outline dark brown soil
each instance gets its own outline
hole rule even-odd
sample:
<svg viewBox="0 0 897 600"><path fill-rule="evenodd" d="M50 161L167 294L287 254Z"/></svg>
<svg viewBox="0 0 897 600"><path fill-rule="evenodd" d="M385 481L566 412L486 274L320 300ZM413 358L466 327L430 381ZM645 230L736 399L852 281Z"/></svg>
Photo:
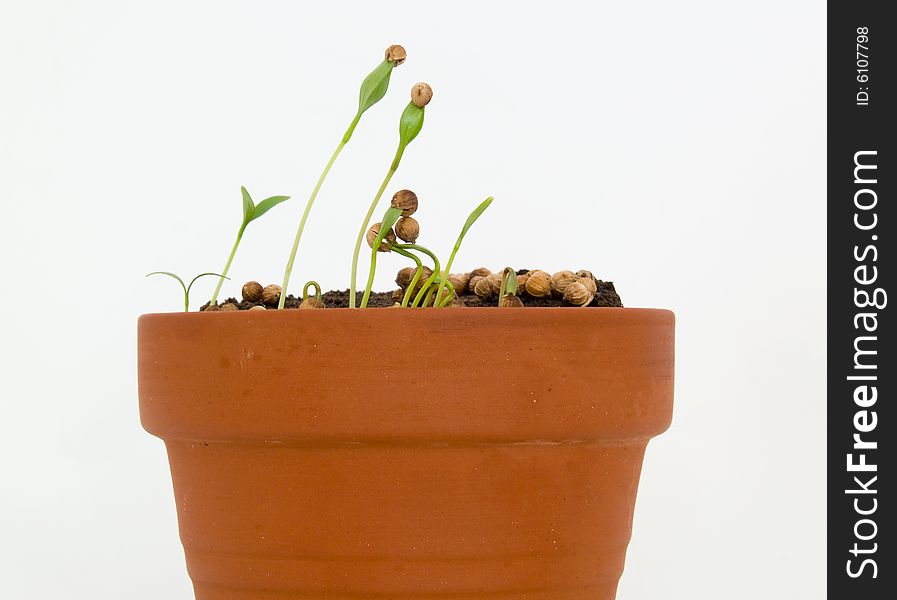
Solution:
<svg viewBox="0 0 897 600"><path fill-rule="evenodd" d="M613 283L597 280L597 292L593 300L588 306L593 307L622 307L623 305ZM525 307L572 307L561 299L552 297L537 298L524 294L519 296ZM326 308L348 308L349 289L341 291L330 291L323 294L323 301ZM387 308L394 306L393 292L372 292L368 304L368 308ZM466 307L497 307L497 299L483 300L475 294L468 293L459 297ZM252 302L240 301L231 297L220 302L220 304L229 303L237 305L240 310L248 310L254 306L264 306L263 302ZM301 300L289 294L285 303L285 308L298 308ZM361 298L364 291L358 291L357 296L357 303ZM204 310L209 303L205 303L199 310Z"/></svg>

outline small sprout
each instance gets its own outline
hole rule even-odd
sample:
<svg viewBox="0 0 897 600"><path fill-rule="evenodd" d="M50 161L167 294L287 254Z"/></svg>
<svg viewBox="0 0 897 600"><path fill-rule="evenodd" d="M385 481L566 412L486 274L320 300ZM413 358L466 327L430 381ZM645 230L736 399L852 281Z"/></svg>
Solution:
<svg viewBox="0 0 897 600"><path fill-rule="evenodd" d="M264 306L260 305L256 305L248 309L251 311L264 311L268 309Z"/></svg>
<svg viewBox="0 0 897 600"><path fill-rule="evenodd" d="M426 106L431 101L433 94L432 88L426 82L419 82L412 87L411 94L412 101L415 106L422 108Z"/></svg>
<svg viewBox="0 0 897 600"><path fill-rule="evenodd" d="M511 267L506 267L500 276L500 285L498 306L506 308L521 308L524 306L521 300L516 296L518 288L518 281L516 273Z"/></svg>
<svg viewBox="0 0 897 600"><path fill-rule="evenodd" d="M242 200L243 204L243 219L238 231L236 239L222 273L226 277L245 230L249 223L259 218L275 206L289 199L289 196L273 196L261 201L256 205L245 187L241 187ZM223 283L223 279L219 279L210 301L211 304L216 302Z"/></svg>
<svg viewBox="0 0 897 600"><path fill-rule="evenodd" d="M378 238L381 240L378 251L381 252L389 252L392 245L396 243L396 234L391 228L381 237L380 232L383 223L375 223L368 231L366 238L368 245L373 249Z"/></svg>
<svg viewBox="0 0 897 600"><path fill-rule="evenodd" d="M572 281L566 285L563 298L567 302L575 306L586 306L591 302L594 296L580 281Z"/></svg>
<svg viewBox="0 0 897 600"><path fill-rule="evenodd" d="M392 45L385 50L385 58L363 81L360 88L358 107L355 115L340 142L332 154L320 175L307 202L298 227L284 273L282 285L283 292L278 308L284 308L289 283L300 241L309 215L316 198L328 174L345 145L349 142L360 119L365 112L385 96L393 69L405 61L406 53L403 47L398 45ZM353 299L354 297L354 280L353 282Z"/></svg>
<svg viewBox="0 0 897 600"><path fill-rule="evenodd" d="M525 283L525 291L530 295L539 298L551 296L551 277L547 272L540 270L533 270L528 273L528 277Z"/></svg>
<svg viewBox="0 0 897 600"><path fill-rule="evenodd" d="M277 306L282 294L282 289L280 285L274 284L270 284L270 285L263 287L262 298L263 303L269 306Z"/></svg>
<svg viewBox="0 0 897 600"><path fill-rule="evenodd" d="M404 189L395 193L391 201L391 206L402 210L402 217L408 217L414 214L418 208L418 199L416 195L412 190Z"/></svg>
<svg viewBox="0 0 897 600"><path fill-rule="evenodd" d="M562 270L552 275L550 281L552 293L556 296L563 297L567 286L578 279L572 271L566 270Z"/></svg>
<svg viewBox="0 0 897 600"><path fill-rule="evenodd" d="M391 62L396 66L402 65L406 59L406 50L400 45L395 44L388 47L385 52L385 60Z"/></svg>
<svg viewBox="0 0 897 600"><path fill-rule="evenodd" d="M402 217L397 222L395 226L395 235L400 239L407 243L414 244L419 236L420 230L419 224L413 217Z"/></svg>
<svg viewBox="0 0 897 600"><path fill-rule="evenodd" d="M308 281L303 289L303 299L299 306L299 309L320 309L324 308L324 304L322 298L320 285L314 281ZM315 291L313 296L308 296L308 291L310 287L313 287Z"/></svg>
<svg viewBox="0 0 897 600"><path fill-rule="evenodd" d="M244 301L254 303L262 300L263 286L259 283L255 281L250 281L243 285L241 293Z"/></svg>
<svg viewBox="0 0 897 600"><path fill-rule="evenodd" d="M174 279L181 285L184 295L184 312L189 312L189 295L193 285L199 279L206 276L215 276L224 279L228 279L225 275L209 272L199 274L191 280L189 284L185 284L183 280L177 275L171 272L157 271L159 272L152 272L147 274L146 277L157 275L164 275ZM209 303L211 306L216 304L214 301Z"/></svg>
<svg viewBox="0 0 897 600"><path fill-rule="evenodd" d="M358 233L353 253L349 291L349 306L355 309L358 260L362 242L368 230L369 224L381 197L397 169L406 148L418 135L422 129L424 121L425 109L412 101L407 105L400 118L399 127L399 143L392 163L380 187L372 200Z"/></svg>
<svg viewBox="0 0 897 600"><path fill-rule="evenodd" d="M493 297L495 293L495 289L490 281L488 277L479 277L477 278L472 278L470 283L474 286L473 289L474 293L483 300L487 300ZM474 279L476 279L476 283L474 283Z"/></svg>
<svg viewBox="0 0 897 600"><path fill-rule="evenodd" d="M490 196L478 205L467 218L457 239L445 267L445 272L450 273L456 255L466 234L471 227L492 203L494 199ZM441 297L442 287L437 290L435 301L436 306L442 306Z"/></svg>
<svg viewBox="0 0 897 600"><path fill-rule="evenodd" d="M228 302L226 302L220 306L220 311L223 312L234 311L238 311L239 307L235 304Z"/></svg>

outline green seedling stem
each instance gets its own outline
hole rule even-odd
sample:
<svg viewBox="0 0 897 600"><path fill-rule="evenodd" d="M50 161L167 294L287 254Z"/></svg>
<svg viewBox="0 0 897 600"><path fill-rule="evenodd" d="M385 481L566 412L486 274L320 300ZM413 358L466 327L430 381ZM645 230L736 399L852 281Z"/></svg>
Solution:
<svg viewBox="0 0 897 600"><path fill-rule="evenodd" d="M490 196L481 203L473 210L464 224L451 253L449 259L446 264L446 269L444 277L447 278L451 269L456 255L466 234L470 228L492 203L494 198ZM440 300L442 289L441 287L437 290L435 302L435 306L441 306Z"/></svg>
<svg viewBox="0 0 897 600"><path fill-rule="evenodd" d="M423 265L421 260L414 254L405 250L397 245L392 246L392 250L401 255L412 259L416 264L417 268L415 274L404 293L401 305L403 307L407 307L409 300L414 289L419 281L422 274Z"/></svg>
<svg viewBox="0 0 897 600"><path fill-rule="evenodd" d="M368 75L362 83L359 95L359 103L357 111L344 135L329 159L319 177L305 206L291 249L285 270L281 287L282 293L279 301L278 308L283 309L287 294L288 287L302 235L311 210L324 181L344 147L350 140L364 112L383 98L388 88L390 77L393 69L396 65L395 61L384 60Z"/></svg>
<svg viewBox="0 0 897 600"><path fill-rule="evenodd" d="M398 168L406 148L417 136L421 131L424 120L424 108L416 106L412 100L407 106L400 117L399 132L399 142L394 158L386 175L371 203L359 230L353 253L349 291L349 306L355 309L358 260L362 242L366 235L371 219L382 196L391 179Z"/></svg>
<svg viewBox="0 0 897 600"><path fill-rule="evenodd" d="M210 300L210 304L216 304L223 282L227 275L244 233L249 223L259 218L275 206L289 199L289 196L275 196L267 198L256 205L249 194L245 187L241 187L241 191L243 203L243 219L238 231L235 241L222 273L222 277L217 284Z"/></svg>
<svg viewBox="0 0 897 600"><path fill-rule="evenodd" d="M184 296L184 312L189 312L189 295L193 285L197 280L205 276L213 275L223 279L228 279L224 275L210 272L202 273L193 278L187 286L178 275L171 272L159 271L155 272L147 273L146 277L157 275L164 275L173 278L179 283L183 290Z"/></svg>
<svg viewBox="0 0 897 600"><path fill-rule="evenodd" d="M402 210L398 208L390 207L386 212L381 223L380 229L372 247L370 268L366 285L361 304L361 308L366 308L370 295L376 269L377 255L379 253L381 245L385 237L402 214ZM349 305L354 307L354 302Z"/></svg>

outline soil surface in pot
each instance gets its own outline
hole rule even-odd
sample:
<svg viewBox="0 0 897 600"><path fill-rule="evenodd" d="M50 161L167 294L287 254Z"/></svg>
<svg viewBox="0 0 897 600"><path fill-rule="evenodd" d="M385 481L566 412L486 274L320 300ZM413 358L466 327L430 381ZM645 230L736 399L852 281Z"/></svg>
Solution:
<svg viewBox="0 0 897 600"><path fill-rule="evenodd" d="M616 291L613 282L604 281L593 277L589 272L585 272L594 283L595 292L591 300L584 307L623 307L620 297ZM517 296L525 307L575 307L555 293L539 297L528 294L525 287L518 290ZM476 307L498 307L497 294L485 299L472 290L464 287L463 291L456 295L455 306ZM225 310L249 310L255 308L275 308L278 298L267 304L260 299L255 301L230 297L211 309L219 310L226 305ZM367 308L392 308L402 298L402 289L389 292L371 292ZM321 299L325 308L349 308L349 293L348 289L328 291L322 294ZM291 309L299 308L302 299L288 294L284 308ZM531 273L529 269L522 269L516 272L521 276ZM209 308L208 302L198 309L203 312ZM363 290L358 290L356 302L363 296Z"/></svg>
<svg viewBox="0 0 897 600"><path fill-rule="evenodd" d="M598 290L588 307L623 307L621 300L615 289L613 282L597 280ZM538 298L523 294L520 298L525 307L562 307L575 308L564 302L562 298L546 297ZM348 308L349 293L348 289L340 291L330 291L323 293L322 298L325 308ZM371 292L368 308L386 308L393 307L394 303L393 292ZM465 293L459 297L465 307L497 307L497 299L484 300L472 293ZM223 303L230 303L236 305L239 310L248 310L255 306L266 307L263 302L250 302L228 297ZM298 308L301 300L291 294L287 298L284 308L291 309ZM209 303L205 303L199 310L205 310ZM358 299L363 295L363 290L358 292Z"/></svg>

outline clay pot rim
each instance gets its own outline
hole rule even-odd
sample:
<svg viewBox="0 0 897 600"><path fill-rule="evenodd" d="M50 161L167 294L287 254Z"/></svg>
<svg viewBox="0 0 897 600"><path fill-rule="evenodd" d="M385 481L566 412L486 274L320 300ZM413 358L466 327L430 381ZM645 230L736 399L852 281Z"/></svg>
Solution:
<svg viewBox="0 0 897 600"><path fill-rule="evenodd" d="M465 307L455 309L449 308L434 310L402 309L408 318L423 318L444 317L448 319L457 319L473 313L484 314L512 314L518 319L521 313L541 318L551 317L580 318L586 315L608 317L612 314L626 314L627 318L640 317L649 318L664 315L674 316L672 309L639 307L527 307L523 309L510 307ZM344 317L352 315L352 319L368 317L385 313L395 314L393 309L385 308L367 309L329 308L322 310L304 311L293 309L258 311L224 311L202 312L198 311L182 312L165 312L143 313L138 319L177 319L196 318L195 315L206 315L201 318L208 318L208 315L217 315L223 318L234 318L236 314L251 318L273 318L271 314L280 315L289 318L321 318L325 315Z"/></svg>

